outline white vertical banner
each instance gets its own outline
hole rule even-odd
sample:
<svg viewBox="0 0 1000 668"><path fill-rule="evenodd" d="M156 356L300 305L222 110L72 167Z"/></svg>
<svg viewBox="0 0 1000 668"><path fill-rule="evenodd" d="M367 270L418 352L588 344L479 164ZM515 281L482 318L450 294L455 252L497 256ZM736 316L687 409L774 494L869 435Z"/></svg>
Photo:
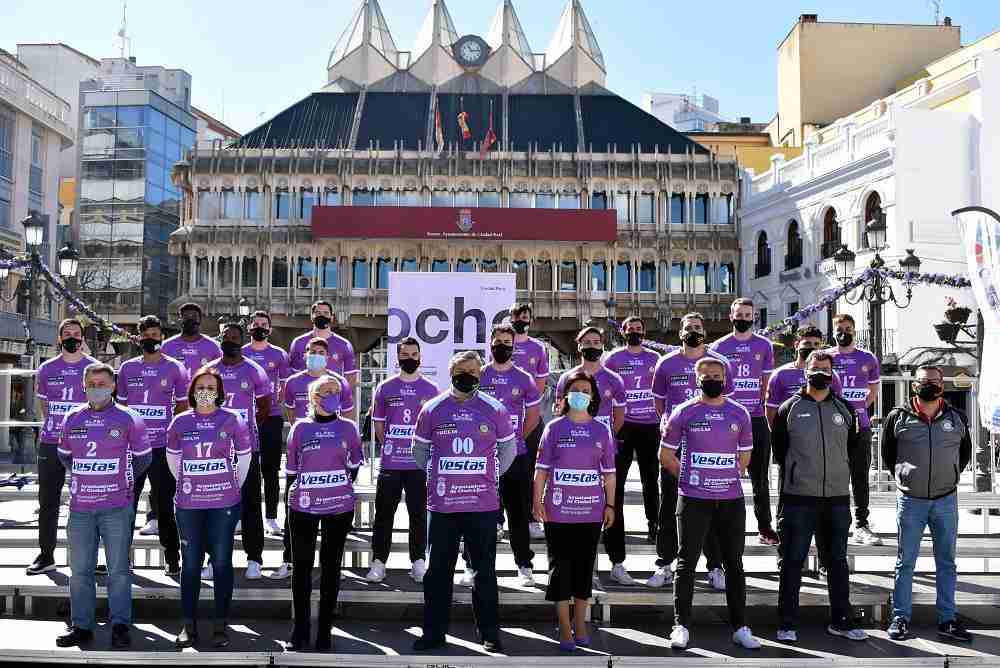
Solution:
<svg viewBox="0 0 1000 668"><path fill-rule="evenodd" d="M405 337L415 337L421 344L421 372L442 390L450 386L447 361L458 351L476 350L485 362L489 357L489 337L492 326L505 318L516 299L515 274L509 273L390 272L389 277L387 340L387 374L395 374L399 371L395 344Z"/></svg>

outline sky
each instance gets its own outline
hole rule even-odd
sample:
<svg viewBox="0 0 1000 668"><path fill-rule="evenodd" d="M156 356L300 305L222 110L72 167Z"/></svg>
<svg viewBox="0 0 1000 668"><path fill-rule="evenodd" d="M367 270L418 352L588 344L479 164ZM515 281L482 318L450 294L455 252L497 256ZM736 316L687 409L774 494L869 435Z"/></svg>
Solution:
<svg viewBox="0 0 1000 668"><path fill-rule="evenodd" d="M793 0L716 0L709 2L666 0L581 0L607 62L607 88L639 105L645 91L707 94L720 100L720 114L733 120L749 115L755 122L768 122L776 110L776 48L802 13L819 13L820 20L893 23L932 23L934 12L929 0ZM129 0L127 14L132 53L140 64L186 69L192 76L192 103L244 133L326 84L328 54L358 5L358 0L211 0ZM17 43L63 42L95 58L119 56L121 46L116 35L121 24L122 0L71 1L1 0L0 47L14 53ZM1000 29L1000 0L940 0L942 14L961 27L963 45ZM545 52L566 0L513 0L533 52ZM379 0L398 49L409 50L432 0ZM445 0L459 34L485 35L500 0Z"/></svg>

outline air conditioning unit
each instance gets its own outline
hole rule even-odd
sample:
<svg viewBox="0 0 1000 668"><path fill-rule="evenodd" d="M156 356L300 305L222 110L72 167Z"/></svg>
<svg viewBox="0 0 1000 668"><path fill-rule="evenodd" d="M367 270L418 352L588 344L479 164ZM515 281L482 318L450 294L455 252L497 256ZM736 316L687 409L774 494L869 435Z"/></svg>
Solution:
<svg viewBox="0 0 1000 668"><path fill-rule="evenodd" d="M301 277L301 275L298 279L298 289L310 289L311 285L311 277Z"/></svg>

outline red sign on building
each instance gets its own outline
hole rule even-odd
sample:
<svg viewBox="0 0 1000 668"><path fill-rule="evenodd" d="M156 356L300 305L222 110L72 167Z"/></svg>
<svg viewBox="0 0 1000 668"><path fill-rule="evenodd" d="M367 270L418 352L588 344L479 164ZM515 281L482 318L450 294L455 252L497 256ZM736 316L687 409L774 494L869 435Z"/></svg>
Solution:
<svg viewBox="0 0 1000 668"><path fill-rule="evenodd" d="M394 238L456 240L607 242L613 242L617 237L616 211L611 210L491 208L425 207L379 207L319 206L312 209L312 231L314 238Z"/></svg>

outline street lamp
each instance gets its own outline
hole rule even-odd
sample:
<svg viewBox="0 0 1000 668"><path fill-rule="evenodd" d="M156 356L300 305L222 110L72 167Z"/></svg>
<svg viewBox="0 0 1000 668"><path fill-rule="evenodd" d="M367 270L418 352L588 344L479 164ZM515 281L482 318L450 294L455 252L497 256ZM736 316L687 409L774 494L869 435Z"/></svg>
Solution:
<svg viewBox="0 0 1000 668"><path fill-rule="evenodd" d="M45 217L32 210L27 217L22 222L25 232L25 239L29 252L36 253L43 243L45 226Z"/></svg>
<svg viewBox="0 0 1000 668"><path fill-rule="evenodd" d="M65 278L74 278L77 274L80 255L73 247L71 243L67 243L63 248L58 251L57 256L59 263L59 274Z"/></svg>
<svg viewBox="0 0 1000 668"><path fill-rule="evenodd" d="M0 262L8 262L14 259L14 255L4 248L0 248ZM9 276L10 272L10 268L5 266L0 266L0 284L4 284Z"/></svg>
<svg viewBox="0 0 1000 668"><path fill-rule="evenodd" d="M884 249L886 245L887 229L885 212L879 212L874 219L870 220L866 225L865 229L865 233L869 248L877 252Z"/></svg>
<svg viewBox="0 0 1000 668"><path fill-rule="evenodd" d="M250 305L248 301L244 296L239 300L238 307L238 313L241 320L244 320L248 318L250 314Z"/></svg>

